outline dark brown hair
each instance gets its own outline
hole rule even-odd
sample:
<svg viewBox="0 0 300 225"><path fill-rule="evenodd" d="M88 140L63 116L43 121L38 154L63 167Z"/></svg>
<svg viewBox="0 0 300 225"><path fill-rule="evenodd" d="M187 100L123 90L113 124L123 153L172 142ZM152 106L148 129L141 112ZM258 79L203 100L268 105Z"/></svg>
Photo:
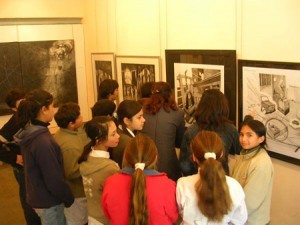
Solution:
<svg viewBox="0 0 300 225"><path fill-rule="evenodd" d="M204 92L198 105L194 116L200 129L205 130L209 130L216 131L220 129L221 129L225 122L227 122L231 123L232 122L228 119L229 115L229 107L228 102L226 97L220 90L216 89L211 89L204 91Z"/></svg>
<svg viewBox="0 0 300 225"><path fill-rule="evenodd" d="M200 180L195 184L196 191L198 198L198 206L201 212L211 221L216 221L221 222L225 214L229 213L232 207L232 202L229 191L228 185L227 185L225 173L221 164L218 160L222 155L224 151L223 143L221 139L218 134L212 131L199 131L191 143L191 148L194 156L197 160L200 168L199 172ZM217 159L211 158L205 159L205 153L209 153L215 153Z"/></svg>
<svg viewBox="0 0 300 225"><path fill-rule="evenodd" d="M147 99L144 103L144 109L146 113L155 114L163 107L166 112L170 112L172 110L178 110L178 107L173 96L171 88L169 84L165 82L155 82L152 86L152 94L149 99Z"/></svg>

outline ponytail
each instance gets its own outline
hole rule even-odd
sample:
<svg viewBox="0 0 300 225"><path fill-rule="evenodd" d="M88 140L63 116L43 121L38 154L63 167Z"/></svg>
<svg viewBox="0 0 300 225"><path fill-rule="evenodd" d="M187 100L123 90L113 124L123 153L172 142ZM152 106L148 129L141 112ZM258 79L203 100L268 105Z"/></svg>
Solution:
<svg viewBox="0 0 300 225"><path fill-rule="evenodd" d="M146 178L142 170L137 168L132 176L131 187L130 214L129 216L130 220L129 225L149 225L148 216L147 198L146 193Z"/></svg>
<svg viewBox="0 0 300 225"><path fill-rule="evenodd" d="M199 131L191 143L191 148L193 152L193 156L197 159L198 164L200 168L199 173L200 178L195 187L198 198L198 206L203 215L207 217L209 221L214 221L221 222L224 216L229 213L232 207L232 200L230 196L228 185L227 185L225 172L220 161L222 157L224 150L224 146L222 141L218 134L212 131Z"/></svg>
<svg viewBox="0 0 300 225"><path fill-rule="evenodd" d="M196 190L198 197L198 206L201 211L209 220L214 221L218 221L218 222L222 221L223 217L230 212L232 205L232 201L230 197L228 186L226 182L226 178L224 170L220 162L212 158L203 161L199 171L200 179L196 184Z"/></svg>
<svg viewBox="0 0 300 225"><path fill-rule="evenodd" d="M135 171L132 176L131 184L130 197L129 225L149 225L149 220L147 199L146 190L146 177L143 172L144 168L147 169L154 169L156 165L157 157L157 148L153 140L149 137L142 134L138 134L130 140L126 147L124 151L123 162L123 167L133 168Z"/></svg>
<svg viewBox="0 0 300 225"><path fill-rule="evenodd" d="M44 106L48 109L49 105L53 103L53 96L48 92L44 90L41 89L37 89L32 91L27 94L25 99L21 102L18 108L17 115L17 121L20 126L20 127L24 128L28 122L32 120L37 118L41 108Z"/></svg>

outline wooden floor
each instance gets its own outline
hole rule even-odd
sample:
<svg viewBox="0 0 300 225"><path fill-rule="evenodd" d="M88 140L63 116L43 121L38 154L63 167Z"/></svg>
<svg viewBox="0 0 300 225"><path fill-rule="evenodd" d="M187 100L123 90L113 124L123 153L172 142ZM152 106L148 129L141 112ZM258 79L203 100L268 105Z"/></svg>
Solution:
<svg viewBox="0 0 300 225"><path fill-rule="evenodd" d="M11 166L7 165L3 164L5 165L0 165L0 178L1 182L0 189L0 224L3 225L26 225L26 224L21 206L19 199L18 190L18 184L16 180L15 179Z"/></svg>

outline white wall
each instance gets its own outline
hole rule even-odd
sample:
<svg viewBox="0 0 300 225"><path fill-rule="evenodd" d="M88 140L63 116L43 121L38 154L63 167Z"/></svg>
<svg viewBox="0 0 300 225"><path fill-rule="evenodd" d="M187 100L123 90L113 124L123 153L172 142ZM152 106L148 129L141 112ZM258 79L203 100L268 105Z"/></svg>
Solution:
<svg viewBox="0 0 300 225"><path fill-rule="evenodd" d="M170 0L92 0L78 1L40 0L32 1L5 0L0 1L0 18L59 18L82 17L85 41L86 77L88 86L87 95L89 108L95 103L91 67L91 52L113 52L118 55L155 56L161 56L163 77L165 81L165 49L220 49L237 50L237 56L241 59L300 62L300 29L298 23L300 19L300 1L296 0ZM299 178L300 172L300 167L279 160L273 159L275 175L272 203L272 225L280 225L285 224L294 225L299 224L300 218L299 194L300 186Z"/></svg>

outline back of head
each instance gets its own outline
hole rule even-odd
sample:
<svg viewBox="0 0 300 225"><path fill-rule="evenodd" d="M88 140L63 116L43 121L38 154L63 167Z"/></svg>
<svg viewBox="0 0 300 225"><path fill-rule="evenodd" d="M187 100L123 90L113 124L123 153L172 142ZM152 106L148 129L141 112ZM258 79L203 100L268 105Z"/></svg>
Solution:
<svg viewBox="0 0 300 225"><path fill-rule="evenodd" d="M77 103L69 102L70 103L66 103L60 106L54 117L55 120L57 124L60 128L67 128L70 122L72 122L74 123L79 116L80 114L80 108L78 104Z"/></svg>
<svg viewBox="0 0 300 225"><path fill-rule="evenodd" d="M198 105L196 109L195 115L194 115L197 122L197 123L201 129L212 130L217 130L221 127L223 126L224 122L229 122L229 107L228 102L226 97L220 90L216 89L211 89L204 91L204 92Z"/></svg>
<svg viewBox="0 0 300 225"><path fill-rule="evenodd" d="M97 116L113 116L113 112L114 113L116 108L116 104L114 102L107 99L102 99L98 101L97 101L91 109L92 111L92 116L93 118Z"/></svg>
<svg viewBox="0 0 300 225"><path fill-rule="evenodd" d="M48 92L44 90L40 89L35 89L27 94L24 99L20 104L18 108L17 115L17 120L21 127L23 127L30 121L37 118L38 115L43 106L44 107L48 108L53 102L53 96Z"/></svg>
<svg viewBox="0 0 300 225"><path fill-rule="evenodd" d="M155 82L147 82L142 85L140 91L141 89L141 98L149 98L151 96L152 92L152 87L154 83Z"/></svg>
<svg viewBox="0 0 300 225"><path fill-rule="evenodd" d="M130 214L129 221L129 225L135 225L140 224L147 225L149 224L148 217L147 199L146 192L146 178L143 172L144 168L147 169L152 169L155 167L157 159L157 149L155 144L151 138L142 134L138 134L136 137L132 138L125 148L123 160L123 167L128 167L136 169L132 176L131 187Z"/></svg>
<svg viewBox="0 0 300 225"><path fill-rule="evenodd" d="M88 156L91 151L93 146L95 146L97 141L102 141L107 140L108 136L109 128L109 123L113 121L112 117L108 116L97 116L92 119L84 124L84 129L87 135L91 140L84 148L84 150L82 154L79 158L77 163L81 163L87 160Z"/></svg>
<svg viewBox="0 0 300 225"><path fill-rule="evenodd" d="M103 99L108 99L109 97L109 95L113 95L115 90L115 89L119 88L118 82L116 80L108 79L104 79L100 84L98 88L98 100Z"/></svg>
<svg viewBox="0 0 300 225"><path fill-rule="evenodd" d="M25 98L25 91L21 90L22 89L15 88L8 92L6 96L5 97L5 101L7 105L11 108L17 108L16 104L17 102L18 101Z"/></svg>
<svg viewBox="0 0 300 225"><path fill-rule="evenodd" d="M199 173L200 178L196 185L196 190L198 197L198 206L201 212L211 221L216 221L221 222L225 214L229 213L232 207L232 201L229 192L228 186L226 182L226 178L224 170L221 164L218 160L222 157L224 150L224 146L222 141L218 134L214 132L210 131L199 131L191 143L191 147L193 154L196 159L198 163L200 168Z"/></svg>
<svg viewBox="0 0 300 225"><path fill-rule="evenodd" d="M152 92L151 90L152 95L150 97L144 104L145 112L153 114L155 114L163 107L166 112L170 112L172 108L172 110L178 110L178 107L175 101L174 97L172 93L172 90L169 84L165 82L155 82L152 86Z"/></svg>

